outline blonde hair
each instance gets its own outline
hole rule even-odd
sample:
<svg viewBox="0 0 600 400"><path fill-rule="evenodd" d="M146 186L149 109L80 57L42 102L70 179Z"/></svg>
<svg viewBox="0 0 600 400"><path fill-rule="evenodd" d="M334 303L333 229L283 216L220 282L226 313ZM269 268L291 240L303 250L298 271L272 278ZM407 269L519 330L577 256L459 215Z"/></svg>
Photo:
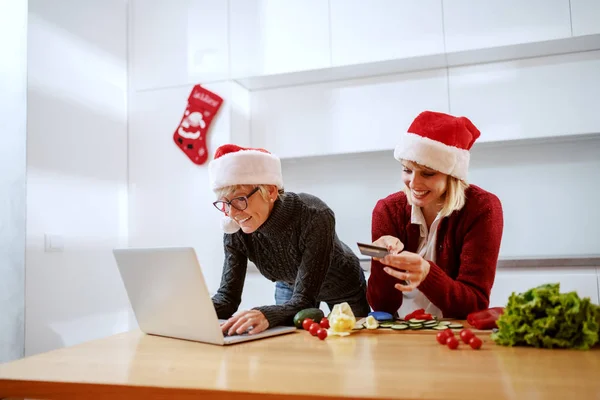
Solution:
<svg viewBox="0 0 600 400"><path fill-rule="evenodd" d="M450 175L447 175L447 186L446 191L443 197L443 202L442 207L439 213L441 218L449 216L455 211L462 209L466 201L466 190L469 186L468 182L462 180ZM409 203L412 206L410 191L408 187L404 186L402 190L406 195ZM420 165L415 163L413 164Z"/></svg>
<svg viewBox="0 0 600 400"><path fill-rule="evenodd" d="M216 194L218 198L228 197L229 196L236 191L242 188L251 188L258 187L259 189L258 191L263 199L266 201L269 201L269 194L268 187L273 185L253 185L241 184L239 185L233 185L224 187L217 190ZM278 194L277 198L281 200L281 197L284 193L284 189L278 189Z"/></svg>

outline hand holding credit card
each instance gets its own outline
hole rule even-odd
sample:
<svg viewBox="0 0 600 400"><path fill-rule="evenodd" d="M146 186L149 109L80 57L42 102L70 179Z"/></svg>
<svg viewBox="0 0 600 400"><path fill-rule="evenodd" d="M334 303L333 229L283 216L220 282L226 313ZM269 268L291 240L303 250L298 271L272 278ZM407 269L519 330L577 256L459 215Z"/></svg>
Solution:
<svg viewBox="0 0 600 400"><path fill-rule="evenodd" d="M391 254L387 248L364 243L357 242L357 245L361 254L367 256L377 258L384 258L386 255ZM410 285L410 280L400 280L400 284L405 285ZM402 272L407 272L404 270L399 270Z"/></svg>
<svg viewBox="0 0 600 400"><path fill-rule="evenodd" d="M372 244L358 243L357 244L357 245L361 253L362 254L366 256L378 258L382 258L386 256L389 252L387 248L373 245Z"/></svg>

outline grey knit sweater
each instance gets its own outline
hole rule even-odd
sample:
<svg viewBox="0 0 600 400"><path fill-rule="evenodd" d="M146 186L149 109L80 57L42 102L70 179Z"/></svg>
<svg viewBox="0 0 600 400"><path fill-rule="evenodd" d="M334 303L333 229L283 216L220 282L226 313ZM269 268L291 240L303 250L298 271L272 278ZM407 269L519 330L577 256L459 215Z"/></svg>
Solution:
<svg viewBox="0 0 600 400"><path fill-rule="evenodd" d="M286 192L281 200L277 200L267 221L254 233L246 234L241 231L224 235L224 246L225 258L220 288L212 300L219 318L226 319L236 312L240 303L247 267L247 260L254 262L261 274L271 281L282 281L294 287L294 293L290 301L285 304L255 307L267 317L270 327L285 324L291 324L295 314L302 309L314 307L321 301L333 304L344 301L348 297L354 296L366 287L364 273L360 267L359 260L349 247L339 240L335 231L335 219L333 211L317 197L307 194Z"/></svg>

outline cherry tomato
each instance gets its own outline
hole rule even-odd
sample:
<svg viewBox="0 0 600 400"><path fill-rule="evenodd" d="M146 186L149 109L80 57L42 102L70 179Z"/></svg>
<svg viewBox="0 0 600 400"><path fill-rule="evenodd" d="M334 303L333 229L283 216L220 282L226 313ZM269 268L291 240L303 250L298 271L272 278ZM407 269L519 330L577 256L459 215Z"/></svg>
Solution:
<svg viewBox="0 0 600 400"><path fill-rule="evenodd" d="M481 348L482 344L482 340L479 338L475 336L474 336L470 339L469 343L470 347L475 350L477 350Z"/></svg>
<svg viewBox="0 0 600 400"><path fill-rule="evenodd" d="M312 336L316 336L318 332L319 329L322 329L318 323L313 322L310 326L309 329L309 331Z"/></svg>
<svg viewBox="0 0 600 400"><path fill-rule="evenodd" d="M447 339L446 343L449 348L453 350L457 348L458 348L459 344L458 338L457 340L456 337L452 336L448 338Z"/></svg>
<svg viewBox="0 0 600 400"><path fill-rule="evenodd" d="M330 328L330 325L328 320L325 316L324 318L322 318L319 324L322 328L326 329Z"/></svg>
<svg viewBox="0 0 600 400"><path fill-rule="evenodd" d="M317 335L320 340L325 340L328 334L326 329L322 328L318 330Z"/></svg>
<svg viewBox="0 0 600 400"><path fill-rule="evenodd" d="M439 344L444 345L445 345L448 338L448 336L446 332L446 330L442 331L441 331L436 334L436 339Z"/></svg>
<svg viewBox="0 0 600 400"><path fill-rule="evenodd" d="M474 337L475 336L471 330L467 329L463 329L460 333L460 337L465 344L469 344L470 339Z"/></svg>
<svg viewBox="0 0 600 400"><path fill-rule="evenodd" d="M303 329L308 331L310 327L314 321L310 318L307 318L303 320L302 325Z"/></svg>

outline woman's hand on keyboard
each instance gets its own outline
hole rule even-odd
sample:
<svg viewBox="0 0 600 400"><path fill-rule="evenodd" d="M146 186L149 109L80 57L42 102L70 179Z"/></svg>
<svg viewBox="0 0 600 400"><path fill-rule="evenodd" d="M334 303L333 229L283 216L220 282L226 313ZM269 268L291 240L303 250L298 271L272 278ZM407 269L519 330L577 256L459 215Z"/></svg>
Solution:
<svg viewBox="0 0 600 400"><path fill-rule="evenodd" d="M269 323L264 314L257 310L250 310L248 311L242 311L235 314L224 323L221 327L223 332L227 332L228 335L241 334L248 332L248 334L256 334L265 330L269 327Z"/></svg>

